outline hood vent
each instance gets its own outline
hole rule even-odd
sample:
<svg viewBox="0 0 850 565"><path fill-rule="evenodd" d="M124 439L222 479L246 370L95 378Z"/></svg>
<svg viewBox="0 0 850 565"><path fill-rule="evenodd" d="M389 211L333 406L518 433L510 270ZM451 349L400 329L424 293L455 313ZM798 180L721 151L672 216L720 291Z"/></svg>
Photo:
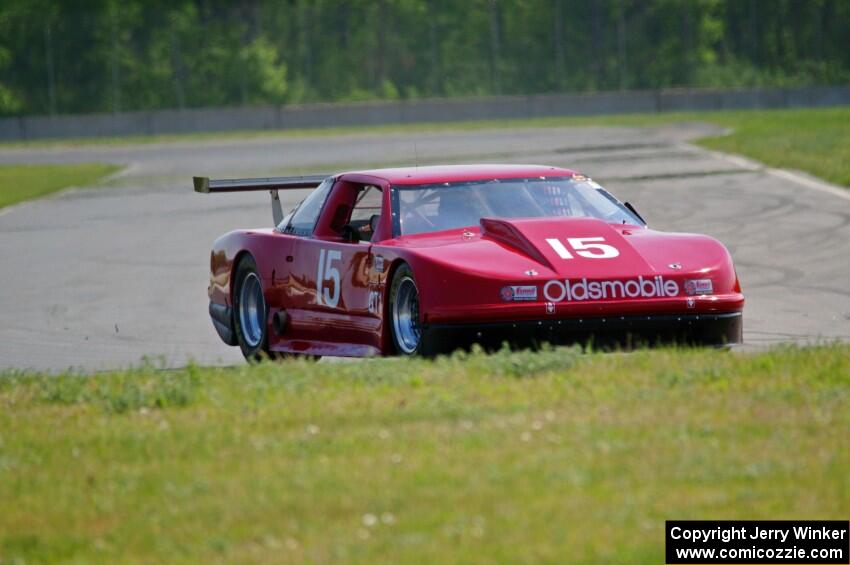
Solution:
<svg viewBox="0 0 850 565"><path fill-rule="evenodd" d="M480 222L482 230L482 236L499 242L515 249L519 251L535 261L554 271L554 268L542 253L536 248L534 244L525 237L522 232L509 222L504 220L493 218L481 218Z"/></svg>

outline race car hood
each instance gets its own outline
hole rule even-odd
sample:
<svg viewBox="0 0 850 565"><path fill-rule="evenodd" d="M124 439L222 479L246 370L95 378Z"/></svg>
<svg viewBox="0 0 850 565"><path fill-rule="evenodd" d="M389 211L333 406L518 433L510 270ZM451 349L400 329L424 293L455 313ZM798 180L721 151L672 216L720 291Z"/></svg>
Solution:
<svg viewBox="0 0 850 565"><path fill-rule="evenodd" d="M482 236L506 247L518 250L559 276L586 276L591 278L607 276L622 269L632 272L653 271L652 267L635 247L626 238L631 232L616 229L601 220L588 218L508 220L485 218L481 220Z"/></svg>
<svg viewBox="0 0 850 565"><path fill-rule="evenodd" d="M415 248L417 255L446 266L452 266L465 272L498 278L519 276L532 271L543 277L573 278L582 277L594 279L662 274L683 274L687 272L707 272L731 265L731 258L724 246L712 238L702 235L659 232L640 226L613 224L590 218L493 219L483 218L480 229L470 228L404 238L398 243Z"/></svg>

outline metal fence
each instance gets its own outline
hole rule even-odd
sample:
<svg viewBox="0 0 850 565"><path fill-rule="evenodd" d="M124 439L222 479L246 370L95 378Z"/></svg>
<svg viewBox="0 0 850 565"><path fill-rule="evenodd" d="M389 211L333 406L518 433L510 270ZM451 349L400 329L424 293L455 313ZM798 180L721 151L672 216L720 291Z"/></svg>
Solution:
<svg viewBox="0 0 850 565"><path fill-rule="evenodd" d="M697 110L754 109L837 106L850 104L850 85L822 87L723 89L695 89L558 94L452 99L430 99L410 101L317 104L285 106L239 107L144 111L109 114L19 117L0 118L0 140L14 141L33 139L170 134L246 130L270 130L453 121L637 113L650 113Z"/></svg>

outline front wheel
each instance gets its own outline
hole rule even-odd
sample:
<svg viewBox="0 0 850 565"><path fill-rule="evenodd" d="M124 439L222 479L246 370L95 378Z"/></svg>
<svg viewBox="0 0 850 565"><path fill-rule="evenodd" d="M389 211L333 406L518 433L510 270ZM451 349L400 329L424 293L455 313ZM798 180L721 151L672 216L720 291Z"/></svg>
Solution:
<svg viewBox="0 0 850 565"><path fill-rule="evenodd" d="M408 356L420 355L432 356L444 351L444 344L432 338L427 329L422 327L421 323L419 293L412 270L407 264L403 264L395 271L390 289L389 306L388 315L394 348L397 354Z"/></svg>

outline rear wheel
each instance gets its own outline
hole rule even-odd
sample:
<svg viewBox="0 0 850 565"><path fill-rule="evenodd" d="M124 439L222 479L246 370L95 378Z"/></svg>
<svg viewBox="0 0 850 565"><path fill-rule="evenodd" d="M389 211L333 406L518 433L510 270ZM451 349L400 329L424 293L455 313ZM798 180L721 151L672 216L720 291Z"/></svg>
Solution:
<svg viewBox="0 0 850 565"><path fill-rule="evenodd" d="M407 264L403 264L398 267L393 277L390 290L388 318L395 351L401 355L411 356L416 355L432 356L445 351L444 344L432 338L427 329L421 326L419 292L411 269Z"/></svg>
<svg viewBox="0 0 850 565"><path fill-rule="evenodd" d="M318 361L322 356L270 351L268 344L268 307L266 303L262 286L255 261L250 255L246 255L240 261L236 269L234 279L233 308L233 315L237 341L244 356L249 362L260 361L265 359L278 360L297 358Z"/></svg>
<svg viewBox="0 0 850 565"><path fill-rule="evenodd" d="M245 358L250 361L258 361L264 358L273 357L268 350L268 339L267 308L262 286L253 257L247 255L242 258L237 266L234 279L233 308L237 341Z"/></svg>

